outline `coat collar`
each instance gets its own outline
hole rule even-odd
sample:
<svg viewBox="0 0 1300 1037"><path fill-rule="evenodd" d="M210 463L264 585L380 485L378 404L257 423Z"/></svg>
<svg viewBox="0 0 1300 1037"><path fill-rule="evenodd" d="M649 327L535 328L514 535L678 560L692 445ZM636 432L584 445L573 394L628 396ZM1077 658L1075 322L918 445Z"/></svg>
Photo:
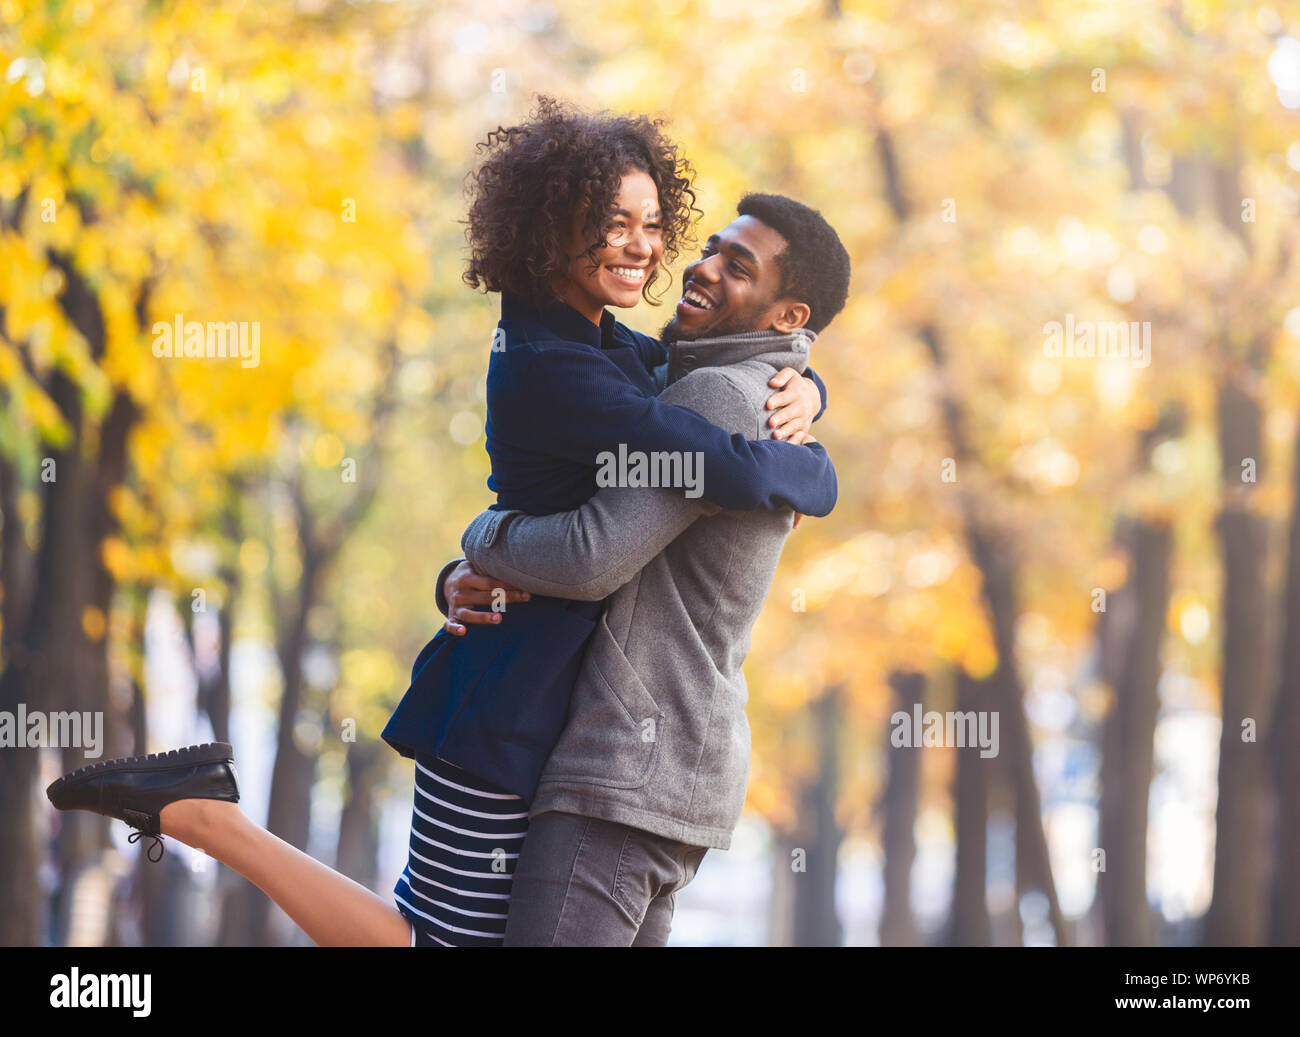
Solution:
<svg viewBox="0 0 1300 1037"><path fill-rule="evenodd" d="M799 329L793 332L758 331L720 337L678 341L668 347L667 383L671 384L691 371L704 367L719 367L734 364L749 359L759 359L771 364L777 369L788 366L802 372L806 369L811 345L817 338L816 333L806 329Z"/></svg>
<svg viewBox="0 0 1300 1037"><path fill-rule="evenodd" d="M608 310L602 310L601 322L598 327L572 307L557 299L550 299L539 303L503 292L501 298L502 319L527 320L539 323L564 340L584 343L599 349L607 349L617 345L613 337L615 318Z"/></svg>

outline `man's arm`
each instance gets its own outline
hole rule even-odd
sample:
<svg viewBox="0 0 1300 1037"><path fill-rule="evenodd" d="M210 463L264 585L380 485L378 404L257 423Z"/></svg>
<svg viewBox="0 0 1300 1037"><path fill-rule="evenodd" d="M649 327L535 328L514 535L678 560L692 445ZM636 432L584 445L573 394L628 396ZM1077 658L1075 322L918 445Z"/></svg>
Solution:
<svg viewBox="0 0 1300 1037"><path fill-rule="evenodd" d="M676 488L610 487L602 489L577 510L536 517L517 511L486 511L470 523L461 540L468 561L481 571L527 591L578 600L601 600L628 581L700 516L714 514L723 509L701 498L687 498ZM710 368L691 373L665 390L664 396L726 429L753 430L756 422L752 407L723 370Z"/></svg>
<svg viewBox="0 0 1300 1037"><path fill-rule="evenodd" d="M821 518L833 509L837 492L834 468L820 443L802 446L770 440L751 440L740 434L728 434L697 413L672 403L671 398L643 396L621 373L607 372L599 365L613 363L589 350L557 348L537 352L520 377L526 377L539 399L549 400L546 442L555 453L591 465L599 453L625 444L628 451L703 454L707 479L703 494L718 507L739 510L779 510L786 507Z"/></svg>
<svg viewBox="0 0 1300 1037"><path fill-rule="evenodd" d="M630 579L699 516L722 510L702 499L686 498L676 491L664 488L611 487L601 490L577 510L536 517L518 511L484 512L466 528L461 544L470 563L482 572L534 593L578 600L602 600Z"/></svg>

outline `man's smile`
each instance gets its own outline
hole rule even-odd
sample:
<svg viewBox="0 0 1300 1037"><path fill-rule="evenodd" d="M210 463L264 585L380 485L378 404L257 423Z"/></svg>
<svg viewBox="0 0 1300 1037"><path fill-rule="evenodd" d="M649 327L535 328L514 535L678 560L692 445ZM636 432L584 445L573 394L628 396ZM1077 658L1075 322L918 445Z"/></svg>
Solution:
<svg viewBox="0 0 1300 1037"><path fill-rule="evenodd" d="M715 310L718 304L713 298L699 288L695 282L687 282L684 288L683 296L677 307L678 317Z"/></svg>

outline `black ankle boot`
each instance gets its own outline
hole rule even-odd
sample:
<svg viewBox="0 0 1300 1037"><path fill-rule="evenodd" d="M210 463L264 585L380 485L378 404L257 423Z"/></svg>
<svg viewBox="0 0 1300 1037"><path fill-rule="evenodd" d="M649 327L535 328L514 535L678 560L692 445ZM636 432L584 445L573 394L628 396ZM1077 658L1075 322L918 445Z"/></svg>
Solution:
<svg viewBox="0 0 1300 1037"><path fill-rule="evenodd" d="M163 851L159 814L166 805L181 799L209 799L238 802L239 795L231 745L220 742L175 749L168 752L105 761L71 772L47 787L47 795L52 804L59 810L87 810L121 820L136 829L129 841L136 842L144 835L155 839L146 853L150 861L160 861Z"/></svg>

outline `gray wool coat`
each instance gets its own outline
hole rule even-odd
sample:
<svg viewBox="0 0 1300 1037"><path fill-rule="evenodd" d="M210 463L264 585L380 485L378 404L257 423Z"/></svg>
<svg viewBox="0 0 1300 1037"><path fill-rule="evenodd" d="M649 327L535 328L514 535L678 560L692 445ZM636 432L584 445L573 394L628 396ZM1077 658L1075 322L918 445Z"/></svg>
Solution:
<svg viewBox="0 0 1300 1037"><path fill-rule="evenodd" d="M727 849L745 800L751 750L743 660L793 519L793 511L727 512L708 502L707 473L694 470L690 459L665 459L656 471L687 482L688 488L629 484L654 480L656 470L646 458L639 478L628 458L605 457L619 485L608 485L575 511L535 517L518 511L484 511L465 530L461 544L469 561L481 571L535 593L575 599L609 600L590 642L570 702L566 725L545 767L529 815L561 810L618 822L691 845ZM758 332L673 345L662 399L694 410L725 430L753 439L771 437L766 406L772 373L787 366L804 371L815 333Z"/></svg>

